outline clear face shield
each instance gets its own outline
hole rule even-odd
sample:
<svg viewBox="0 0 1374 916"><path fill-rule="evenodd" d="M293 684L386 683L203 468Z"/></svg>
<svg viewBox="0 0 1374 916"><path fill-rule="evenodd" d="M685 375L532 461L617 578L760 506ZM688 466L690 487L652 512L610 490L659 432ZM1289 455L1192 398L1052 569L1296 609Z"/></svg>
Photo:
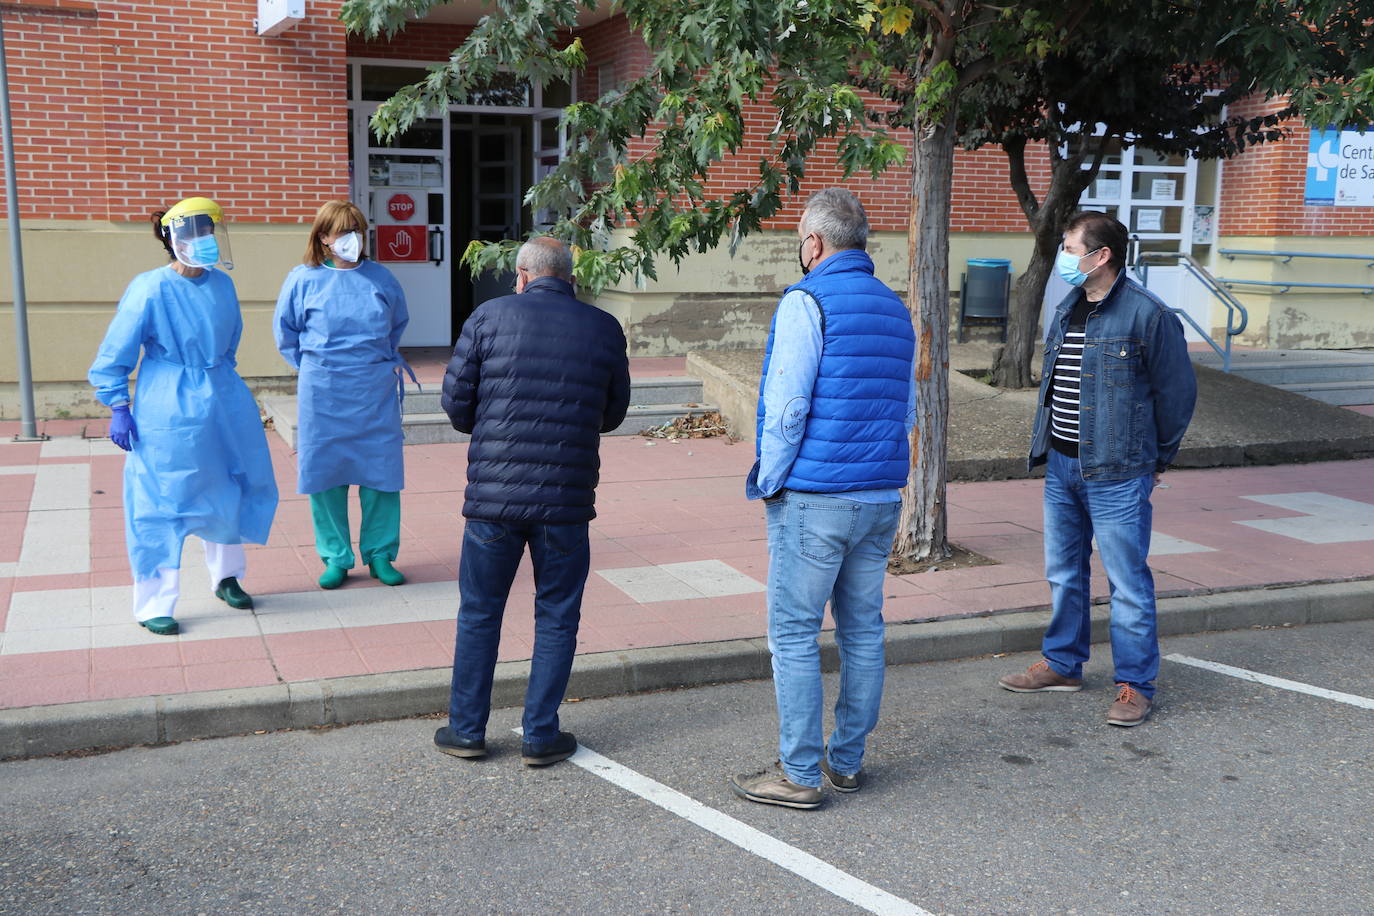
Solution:
<svg viewBox="0 0 1374 916"><path fill-rule="evenodd" d="M234 268L226 224L223 220L217 223L207 213L197 213L172 218L167 225L168 239L177 260L189 267L196 268L206 268L221 265L227 270Z"/></svg>

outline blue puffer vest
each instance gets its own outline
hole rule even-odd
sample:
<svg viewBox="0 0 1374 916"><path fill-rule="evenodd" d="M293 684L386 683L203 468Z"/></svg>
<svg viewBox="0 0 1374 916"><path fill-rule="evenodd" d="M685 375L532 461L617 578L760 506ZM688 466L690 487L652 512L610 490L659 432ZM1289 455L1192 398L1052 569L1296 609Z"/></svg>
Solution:
<svg viewBox="0 0 1374 916"><path fill-rule="evenodd" d="M598 482L600 433L616 428L625 418L630 393L626 341L618 320L605 311L577 300L569 283L554 277L532 279L523 293L490 300L478 307L465 323L445 377L441 403L456 429L472 433L468 454L464 517L503 522L558 524L583 522L595 518L595 489Z"/></svg>
<svg viewBox="0 0 1374 916"><path fill-rule="evenodd" d="M788 289L806 291L820 306L823 348L803 438L785 487L802 492L845 492L903 487L909 475L909 446L905 425L914 358L914 333L909 312L896 294L874 276L873 262L864 250L850 249L832 254L804 279ZM756 450L762 438L763 415L762 386L768 375L776 327L770 329L760 385Z"/></svg>

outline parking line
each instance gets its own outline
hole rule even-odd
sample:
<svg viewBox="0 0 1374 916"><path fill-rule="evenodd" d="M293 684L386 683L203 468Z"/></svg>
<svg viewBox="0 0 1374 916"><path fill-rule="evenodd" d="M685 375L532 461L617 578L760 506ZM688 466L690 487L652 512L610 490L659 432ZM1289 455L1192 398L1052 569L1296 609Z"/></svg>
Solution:
<svg viewBox="0 0 1374 916"><path fill-rule="evenodd" d="M901 914L905 916L934 916L927 911L905 900L867 883L811 855L582 746L578 750L570 759L572 763L720 837L744 850L769 861L837 896L875 914Z"/></svg>
<svg viewBox="0 0 1374 916"><path fill-rule="evenodd" d="M1168 660L1268 686L1306 694L1374 711L1374 699L1330 690L1303 683L1275 677L1223 664L1176 654L1171 654L1164 657Z"/></svg>

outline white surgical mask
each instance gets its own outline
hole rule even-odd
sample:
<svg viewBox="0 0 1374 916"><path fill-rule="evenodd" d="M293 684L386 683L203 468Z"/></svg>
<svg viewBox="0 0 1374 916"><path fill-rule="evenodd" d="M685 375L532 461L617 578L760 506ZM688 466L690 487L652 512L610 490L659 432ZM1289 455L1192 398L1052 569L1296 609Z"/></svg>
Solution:
<svg viewBox="0 0 1374 916"><path fill-rule="evenodd" d="M351 263L359 260L362 249L362 240L360 232L354 231L341 236L330 246L333 251L342 261Z"/></svg>

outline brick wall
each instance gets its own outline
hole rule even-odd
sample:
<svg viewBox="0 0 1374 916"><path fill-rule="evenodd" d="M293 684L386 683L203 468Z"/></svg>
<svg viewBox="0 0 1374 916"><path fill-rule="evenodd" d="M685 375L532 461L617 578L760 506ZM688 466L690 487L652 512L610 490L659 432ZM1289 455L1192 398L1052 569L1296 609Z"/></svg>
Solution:
<svg viewBox="0 0 1374 916"><path fill-rule="evenodd" d="M1220 207L1219 234L1294 236L1374 236L1374 208L1362 207L1309 206L1303 204L1310 130L1298 120L1290 123L1291 135L1282 141L1255 147L1224 163ZM1251 117L1278 111L1283 102L1255 96L1229 107L1230 114Z"/></svg>
<svg viewBox="0 0 1374 916"><path fill-rule="evenodd" d="M3 3L22 217L142 221L150 211L197 193L213 196L236 221L291 223L311 219L321 200L348 195L348 173L343 30L337 19L340 2L311 2L307 21L275 38L258 37L252 27L257 0L197 0L192 3L37 0L25 3Z"/></svg>

